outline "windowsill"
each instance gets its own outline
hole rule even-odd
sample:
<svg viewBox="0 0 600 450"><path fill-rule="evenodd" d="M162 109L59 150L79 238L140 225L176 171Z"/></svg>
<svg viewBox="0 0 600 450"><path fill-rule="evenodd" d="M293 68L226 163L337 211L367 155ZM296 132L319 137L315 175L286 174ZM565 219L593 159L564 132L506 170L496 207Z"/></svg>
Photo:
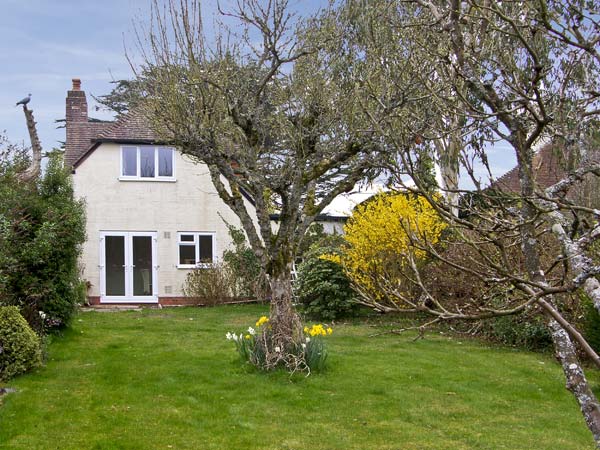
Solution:
<svg viewBox="0 0 600 450"><path fill-rule="evenodd" d="M121 176L117 178L120 181L146 182L177 182L176 178L172 177L135 177Z"/></svg>
<svg viewBox="0 0 600 450"><path fill-rule="evenodd" d="M179 269L190 269L205 268L209 268L213 267L213 263L204 263L200 264L196 264L192 265L186 264L178 264L176 267Z"/></svg>

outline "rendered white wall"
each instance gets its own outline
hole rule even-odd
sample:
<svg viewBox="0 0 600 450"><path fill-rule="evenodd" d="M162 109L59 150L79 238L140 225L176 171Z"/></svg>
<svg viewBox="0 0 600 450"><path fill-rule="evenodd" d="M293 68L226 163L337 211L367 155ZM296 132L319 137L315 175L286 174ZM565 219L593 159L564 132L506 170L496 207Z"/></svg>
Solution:
<svg viewBox="0 0 600 450"><path fill-rule="evenodd" d="M87 221L87 239L84 245L82 259L83 277L92 284L89 296L100 296L99 241L101 231L154 231L158 233L157 251L159 268L158 273L158 297L182 296L181 288L189 270L177 268L178 257L177 232L184 231L215 232L216 236L214 253L219 258L231 244L226 226L219 214L229 223L239 227L239 219L220 199L210 179L207 166L193 162L187 157L175 151L175 182L149 181L120 181L120 145L103 143L76 169L73 178L76 197L86 201ZM164 292L167 285L172 287L172 293ZM170 239L165 238L165 232L170 232Z"/></svg>

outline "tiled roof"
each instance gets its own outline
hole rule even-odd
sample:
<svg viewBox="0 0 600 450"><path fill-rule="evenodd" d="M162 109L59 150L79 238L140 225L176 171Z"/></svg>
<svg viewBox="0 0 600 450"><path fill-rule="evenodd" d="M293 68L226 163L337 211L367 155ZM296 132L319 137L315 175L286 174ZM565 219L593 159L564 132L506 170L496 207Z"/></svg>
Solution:
<svg viewBox="0 0 600 450"><path fill-rule="evenodd" d="M97 146L97 142L153 142L158 140L157 136L152 130L147 120L140 111L132 111L123 115L114 122L78 122L70 123L67 130L67 137L65 162L70 165L76 166L86 158Z"/></svg>
<svg viewBox="0 0 600 450"><path fill-rule="evenodd" d="M154 141L158 140L156 133L154 133L148 121L144 115L140 110L133 110L122 116L109 127L103 130L96 138L101 140L130 141L140 140L141 141Z"/></svg>
<svg viewBox="0 0 600 450"><path fill-rule="evenodd" d="M566 157L560 149L551 144L545 144L534 156L533 164L534 166L534 177L538 188L544 189L558 182L564 177L566 173L565 169ZM520 192L520 185L518 167L515 167L493 182L491 188L498 189L507 192L516 193Z"/></svg>
<svg viewBox="0 0 600 450"><path fill-rule="evenodd" d="M92 140L106 129L114 123L112 122L106 122L89 121L85 122L77 122L69 123L67 127L67 132L65 150L65 165L74 165L77 160L88 151L88 150L92 145Z"/></svg>

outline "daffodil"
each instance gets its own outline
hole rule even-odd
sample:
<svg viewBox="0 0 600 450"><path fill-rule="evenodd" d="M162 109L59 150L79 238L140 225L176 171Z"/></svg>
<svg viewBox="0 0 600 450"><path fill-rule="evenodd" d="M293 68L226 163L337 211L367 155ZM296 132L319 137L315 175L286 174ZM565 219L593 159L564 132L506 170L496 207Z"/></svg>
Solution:
<svg viewBox="0 0 600 450"><path fill-rule="evenodd" d="M269 318L265 316L261 316L257 322L256 321L256 326L259 327L268 322L269 322Z"/></svg>
<svg viewBox="0 0 600 450"><path fill-rule="evenodd" d="M326 336L327 334L326 330L324 329L323 325L319 324L315 324L308 330L308 334L309 334L314 337L315 336Z"/></svg>

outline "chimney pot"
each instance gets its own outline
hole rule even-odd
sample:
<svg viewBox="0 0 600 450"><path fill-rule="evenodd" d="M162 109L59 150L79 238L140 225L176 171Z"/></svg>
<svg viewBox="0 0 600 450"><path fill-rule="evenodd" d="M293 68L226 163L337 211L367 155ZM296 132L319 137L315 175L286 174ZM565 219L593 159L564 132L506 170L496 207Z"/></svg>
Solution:
<svg viewBox="0 0 600 450"><path fill-rule="evenodd" d="M74 91L80 91L81 87L81 80L77 78L72 79L72 81L73 86L72 89Z"/></svg>

